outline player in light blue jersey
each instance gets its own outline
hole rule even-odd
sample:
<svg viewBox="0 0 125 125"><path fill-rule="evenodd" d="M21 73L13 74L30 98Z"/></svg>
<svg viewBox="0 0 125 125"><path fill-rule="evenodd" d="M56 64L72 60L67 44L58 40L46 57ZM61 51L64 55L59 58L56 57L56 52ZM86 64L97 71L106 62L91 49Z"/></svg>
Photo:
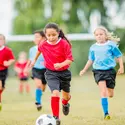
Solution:
<svg viewBox="0 0 125 125"><path fill-rule="evenodd" d="M110 119L110 116L108 110L108 97L113 97L114 93L115 82L116 76L116 72L114 69L116 65L116 63L115 59L117 59L120 68L118 70L118 74L120 74L124 73L124 69L122 57L122 54L117 45L117 43L120 39L114 36L110 33L108 32L106 28L102 27L98 27L95 31L94 33L96 41L96 43L91 46L89 52L89 57L88 61L83 69L83 70L80 71L80 76L81 76L87 71L89 67L93 64L93 72L95 80L99 87L101 96L101 102L104 114L104 119Z"/></svg>
<svg viewBox="0 0 125 125"><path fill-rule="evenodd" d="M36 85L36 90L35 94L36 98L36 102L35 103L38 111L40 111L42 108L42 94L45 90L46 84L46 82L44 74L46 70L45 66L44 65L44 59L42 53L38 58L38 59L35 64L33 68L32 69L32 78L33 78ZM46 38L43 31L35 31L34 34L34 38L35 36L34 42L36 45L37 46L32 46L34 47L30 48L29 53L29 60L25 69L25 72L27 72L27 70L30 64L33 60L38 50L38 45L40 42L44 42L44 41Z"/></svg>

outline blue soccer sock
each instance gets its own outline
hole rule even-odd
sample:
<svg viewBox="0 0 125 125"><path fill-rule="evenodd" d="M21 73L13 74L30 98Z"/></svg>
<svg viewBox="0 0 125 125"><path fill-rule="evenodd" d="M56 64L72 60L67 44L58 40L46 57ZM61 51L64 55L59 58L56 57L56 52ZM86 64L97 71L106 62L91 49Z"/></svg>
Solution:
<svg viewBox="0 0 125 125"><path fill-rule="evenodd" d="M36 90L36 94L35 92L36 96L36 102L39 104L43 103L42 102L42 98L41 100L42 96L42 90L38 88Z"/></svg>
<svg viewBox="0 0 125 125"><path fill-rule="evenodd" d="M106 98L101 98L101 102L104 114L107 115L108 113L108 99Z"/></svg>

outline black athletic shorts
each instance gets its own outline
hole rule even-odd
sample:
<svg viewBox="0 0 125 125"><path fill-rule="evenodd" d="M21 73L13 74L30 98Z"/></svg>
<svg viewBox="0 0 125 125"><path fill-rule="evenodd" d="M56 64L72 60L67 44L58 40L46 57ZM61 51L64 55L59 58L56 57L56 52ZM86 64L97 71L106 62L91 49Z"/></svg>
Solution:
<svg viewBox="0 0 125 125"><path fill-rule="evenodd" d="M43 84L46 84L47 83L45 77L45 75L46 69L41 69L33 68L32 71L32 77L33 79L36 78L41 80Z"/></svg>
<svg viewBox="0 0 125 125"><path fill-rule="evenodd" d="M28 81L28 77L22 77L24 78L20 78L20 81Z"/></svg>
<svg viewBox="0 0 125 125"><path fill-rule="evenodd" d="M70 85L71 77L71 73L68 69L63 71L54 71L47 69L45 75L45 77L47 81L47 83L51 91L56 90L62 91L60 90L62 90L66 92L70 92Z"/></svg>
<svg viewBox="0 0 125 125"><path fill-rule="evenodd" d="M98 84L99 81L106 81L107 88L109 88L114 89L115 85L116 73L117 72L113 69L109 69L111 70L93 70L94 78L95 78L95 82Z"/></svg>
<svg viewBox="0 0 125 125"><path fill-rule="evenodd" d="M2 87L5 88L5 82L8 75L8 69L4 69L6 70L0 70L0 79L2 82Z"/></svg>

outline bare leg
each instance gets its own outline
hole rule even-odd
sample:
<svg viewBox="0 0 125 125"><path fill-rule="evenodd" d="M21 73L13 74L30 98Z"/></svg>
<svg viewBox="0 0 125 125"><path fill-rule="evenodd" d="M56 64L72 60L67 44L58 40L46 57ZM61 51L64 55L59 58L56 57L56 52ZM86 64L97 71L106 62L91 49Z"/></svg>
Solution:
<svg viewBox="0 0 125 125"><path fill-rule="evenodd" d="M114 89L112 89L108 88L108 95L111 99L114 95Z"/></svg>
<svg viewBox="0 0 125 125"><path fill-rule="evenodd" d="M108 91L106 85L106 81L100 81L98 84L100 90L100 94L101 98L104 97L108 97Z"/></svg>
<svg viewBox="0 0 125 125"><path fill-rule="evenodd" d="M42 83L42 81L40 79L36 78L34 78L35 83L36 87L37 88L41 88L44 93L46 86L46 85Z"/></svg>

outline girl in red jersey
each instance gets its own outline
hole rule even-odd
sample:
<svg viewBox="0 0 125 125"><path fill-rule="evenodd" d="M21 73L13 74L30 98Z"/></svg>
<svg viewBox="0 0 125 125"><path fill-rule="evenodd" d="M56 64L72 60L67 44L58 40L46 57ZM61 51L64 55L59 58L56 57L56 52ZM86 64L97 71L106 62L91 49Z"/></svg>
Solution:
<svg viewBox="0 0 125 125"><path fill-rule="evenodd" d="M2 93L5 87L5 83L8 73L8 68L15 60L14 61L14 56L11 49L5 46L5 41L6 43L5 38L5 36L1 34L0 35L0 111L2 109L1 98Z"/></svg>
<svg viewBox="0 0 125 125"><path fill-rule="evenodd" d="M19 53L19 57L15 64L14 70L15 70L17 74L20 81L19 88L19 92L22 93L23 91L24 86L25 84L26 92L29 93L30 88L28 82L27 83L28 79L28 72L27 74L25 73L24 72L25 66L26 68L27 61L27 57L26 52L23 51Z"/></svg>
<svg viewBox="0 0 125 125"><path fill-rule="evenodd" d="M73 60L73 58L71 50L71 45L69 41L67 39L62 31L62 30L59 29L57 24L53 23L50 23L45 26L45 33L47 40L39 44L37 55L32 63L33 66L38 57L42 52L43 55L45 60L45 64L46 70L45 77L47 81L47 83L52 93L51 100L51 107L54 118L55 117L57 124L58 125L60 125L59 114L59 107L60 93L59 93L62 89L62 105L63 113L64 115L68 115L69 111L69 106L70 108L69 101L71 97L70 93L70 89L71 73L68 69Z"/></svg>

